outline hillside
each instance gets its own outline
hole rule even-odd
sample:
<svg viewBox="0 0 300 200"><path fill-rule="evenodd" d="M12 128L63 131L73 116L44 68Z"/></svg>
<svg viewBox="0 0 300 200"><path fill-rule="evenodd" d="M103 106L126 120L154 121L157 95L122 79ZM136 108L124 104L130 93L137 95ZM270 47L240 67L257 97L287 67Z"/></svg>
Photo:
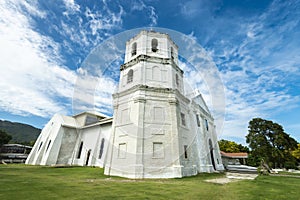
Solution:
<svg viewBox="0 0 300 200"><path fill-rule="evenodd" d="M28 144L31 142L36 140L41 131L41 129L39 129L27 124L18 123L16 122L4 121L0 120L0 129L5 131L7 133L12 136L12 141L11 139L10 143L24 143Z"/></svg>

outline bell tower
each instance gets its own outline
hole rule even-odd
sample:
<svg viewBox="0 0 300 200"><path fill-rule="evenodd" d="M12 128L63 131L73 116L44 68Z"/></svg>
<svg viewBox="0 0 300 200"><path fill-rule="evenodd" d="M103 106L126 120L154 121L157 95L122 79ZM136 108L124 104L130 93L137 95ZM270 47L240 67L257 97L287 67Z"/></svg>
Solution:
<svg viewBox="0 0 300 200"><path fill-rule="evenodd" d="M117 92L113 96L114 116L109 148L106 159L105 172L106 175L120 176L131 178L170 178L188 176L197 174L200 168L199 157L197 149L199 145L195 143L195 138L197 134L195 127L194 111L190 111L190 106L191 100L184 96L183 76L183 72L178 66L178 46L173 42L168 34L160 33L152 31L141 31L138 35L127 41L126 45L125 62L120 67L120 79ZM195 109L199 109L196 105Z"/></svg>
<svg viewBox="0 0 300 200"><path fill-rule="evenodd" d="M121 92L130 88L135 85L143 85L151 87L168 88L177 89L183 93L183 71L178 66L178 46L170 39L169 35L150 31L142 31L136 36L126 42L125 64L120 67L120 79L118 92Z"/></svg>
<svg viewBox="0 0 300 200"><path fill-rule="evenodd" d="M171 39L169 35L152 31L142 31L126 43L125 63L120 66L120 78L118 90L113 96L114 110L114 117L111 142L108 152L105 169L105 174L120 176L131 178L161 178L182 177L181 168L179 160L180 154L178 147L179 143L178 136L178 109L176 96L176 92L181 94L184 90L183 83L183 72L178 66L178 47Z"/></svg>

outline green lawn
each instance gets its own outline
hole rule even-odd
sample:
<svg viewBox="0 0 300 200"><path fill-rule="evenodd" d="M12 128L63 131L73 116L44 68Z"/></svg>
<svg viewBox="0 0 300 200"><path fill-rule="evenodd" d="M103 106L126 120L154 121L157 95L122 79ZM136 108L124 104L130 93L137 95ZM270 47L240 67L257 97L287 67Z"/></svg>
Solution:
<svg viewBox="0 0 300 200"><path fill-rule="evenodd" d="M201 174L195 177L191 177L180 179L136 180L114 177L110 177L103 175L103 169L86 167L59 168L17 165L0 165L0 200L11 199L102 199L224 199L228 200L241 199L300 199L299 192L300 178L288 177L259 176L256 180L250 181L249 180L234 182L223 185L205 182L204 180L225 176L222 174Z"/></svg>

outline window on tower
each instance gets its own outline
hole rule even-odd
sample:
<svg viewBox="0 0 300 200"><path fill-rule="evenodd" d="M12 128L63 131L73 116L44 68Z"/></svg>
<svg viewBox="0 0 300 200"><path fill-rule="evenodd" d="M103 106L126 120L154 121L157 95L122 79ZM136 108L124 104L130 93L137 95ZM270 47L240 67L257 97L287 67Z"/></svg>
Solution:
<svg viewBox="0 0 300 200"><path fill-rule="evenodd" d="M125 159L126 157L127 148L127 144L125 143L120 143L119 145L118 154L118 158Z"/></svg>
<svg viewBox="0 0 300 200"><path fill-rule="evenodd" d="M153 145L153 158L164 158L164 150L163 143L161 142L154 142Z"/></svg>
<svg viewBox="0 0 300 200"><path fill-rule="evenodd" d="M177 86L179 86L179 78L177 73L175 76L175 81Z"/></svg>
<svg viewBox="0 0 300 200"><path fill-rule="evenodd" d="M197 126L200 127L200 119L198 114L196 114L196 116Z"/></svg>
<svg viewBox="0 0 300 200"><path fill-rule="evenodd" d="M205 120L205 124L207 132L209 129L208 122L206 118Z"/></svg>
<svg viewBox="0 0 300 200"><path fill-rule="evenodd" d="M154 40L153 38L151 43L152 51L153 52L157 52L158 48L157 50L158 42L158 40L154 38Z"/></svg>
<svg viewBox="0 0 300 200"><path fill-rule="evenodd" d="M133 71L131 68L128 72L127 77L127 83L131 83L133 80Z"/></svg>
<svg viewBox="0 0 300 200"><path fill-rule="evenodd" d="M184 145L184 158L187 159L188 158L188 154L187 149L188 149L188 145Z"/></svg>
<svg viewBox="0 0 300 200"><path fill-rule="evenodd" d="M174 59L174 51L172 46L171 49L171 58Z"/></svg>
<svg viewBox="0 0 300 200"><path fill-rule="evenodd" d="M181 124L184 126L186 126L185 114L183 113L181 113Z"/></svg>
<svg viewBox="0 0 300 200"><path fill-rule="evenodd" d="M132 49L131 54L132 56L136 55L137 51L137 44L135 41L132 45Z"/></svg>

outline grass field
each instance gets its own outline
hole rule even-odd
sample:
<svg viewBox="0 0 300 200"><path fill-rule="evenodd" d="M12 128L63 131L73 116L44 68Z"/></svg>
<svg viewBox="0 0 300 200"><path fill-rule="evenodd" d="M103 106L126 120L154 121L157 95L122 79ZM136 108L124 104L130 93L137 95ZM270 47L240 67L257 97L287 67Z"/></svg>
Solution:
<svg viewBox="0 0 300 200"><path fill-rule="evenodd" d="M205 182L204 180L225 176L222 174L201 174L195 177L191 177L180 179L139 180L133 180L115 177L110 177L103 175L103 169L87 167L80 167L60 168L17 165L0 165L0 200L11 199L102 199L227 199L231 200L238 199L268 199L272 200L277 199L300 199L299 187L300 185L300 178L292 177L286 177L260 176L253 180L248 180L233 182L223 185Z"/></svg>

